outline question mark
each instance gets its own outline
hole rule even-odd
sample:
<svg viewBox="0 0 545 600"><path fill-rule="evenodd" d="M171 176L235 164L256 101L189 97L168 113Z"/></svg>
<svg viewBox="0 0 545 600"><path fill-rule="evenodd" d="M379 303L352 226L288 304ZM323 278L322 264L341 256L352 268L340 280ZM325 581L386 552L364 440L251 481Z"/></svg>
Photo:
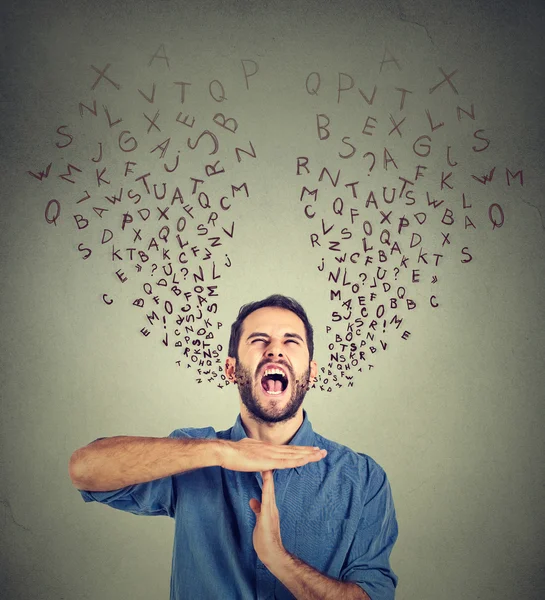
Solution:
<svg viewBox="0 0 545 600"><path fill-rule="evenodd" d="M361 273L360 272L359 277L362 277L363 275L362 286L364 285L367 278L367 274L365 273Z"/></svg>
<svg viewBox="0 0 545 600"><path fill-rule="evenodd" d="M184 267L180 269L181 274L182 273L184 273L184 280L186 280L186 278L189 272L187 267ZM185 270L185 274L184 272Z"/></svg>
<svg viewBox="0 0 545 600"><path fill-rule="evenodd" d="M152 268L152 273L152 277L155 271L158 267L157 264L153 263Z"/></svg>
<svg viewBox="0 0 545 600"><path fill-rule="evenodd" d="M397 266L396 268L394 268L395 275L395 279L397 282L397 277L400 271L400 270Z"/></svg>
<svg viewBox="0 0 545 600"><path fill-rule="evenodd" d="M374 167L376 162L376 158L373 152L368 152L363 155L364 160L368 155L371 155L372 157L372 163L369 169L368 176L370 175Z"/></svg>

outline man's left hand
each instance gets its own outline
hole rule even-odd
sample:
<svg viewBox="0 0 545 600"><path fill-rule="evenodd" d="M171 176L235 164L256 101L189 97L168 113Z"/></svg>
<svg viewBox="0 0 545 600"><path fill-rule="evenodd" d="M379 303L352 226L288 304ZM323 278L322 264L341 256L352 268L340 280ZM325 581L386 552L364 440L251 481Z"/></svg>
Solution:
<svg viewBox="0 0 545 600"><path fill-rule="evenodd" d="M286 551L282 543L280 528L280 523L279 514L275 499L273 472L269 470L261 472L263 481L261 502L254 498L249 501L250 506L256 516L256 523L253 534L253 543L255 551L262 562L266 566L286 555Z"/></svg>

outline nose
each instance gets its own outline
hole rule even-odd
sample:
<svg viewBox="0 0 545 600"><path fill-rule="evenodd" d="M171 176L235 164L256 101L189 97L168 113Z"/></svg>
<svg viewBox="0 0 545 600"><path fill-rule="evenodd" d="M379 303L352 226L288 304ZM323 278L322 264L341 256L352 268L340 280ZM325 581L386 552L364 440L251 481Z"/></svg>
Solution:
<svg viewBox="0 0 545 600"><path fill-rule="evenodd" d="M267 357L271 358L275 356L281 357L283 356L280 344L281 343L277 340L271 340L271 341L266 351L266 353Z"/></svg>

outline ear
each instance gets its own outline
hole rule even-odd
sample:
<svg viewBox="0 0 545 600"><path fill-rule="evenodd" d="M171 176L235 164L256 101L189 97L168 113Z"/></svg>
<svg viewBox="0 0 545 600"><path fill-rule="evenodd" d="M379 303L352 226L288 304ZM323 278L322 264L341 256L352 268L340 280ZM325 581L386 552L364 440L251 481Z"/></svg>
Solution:
<svg viewBox="0 0 545 600"><path fill-rule="evenodd" d="M314 381L318 374L318 366L317 364L314 360L310 362L310 372L309 376L310 380L309 385L314 382Z"/></svg>
<svg viewBox="0 0 545 600"><path fill-rule="evenodd" d="M227 357L225 365L225 374L227 378L231 383L236 384L235 372L236 364L236 359L232 357Z"/></svg>

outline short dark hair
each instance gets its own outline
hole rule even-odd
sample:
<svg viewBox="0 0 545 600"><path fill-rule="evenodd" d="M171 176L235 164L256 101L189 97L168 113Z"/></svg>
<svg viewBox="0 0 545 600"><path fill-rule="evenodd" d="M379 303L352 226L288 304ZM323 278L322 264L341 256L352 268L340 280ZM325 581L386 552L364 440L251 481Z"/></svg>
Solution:
<svg viewBox="0 0 545 600"><path fill-rule="evenodd" d="M290 311L297 315L303 322L305 329L307 345L309 350L309 357L312 361L314 351L313 334L313 328L304 309L297 301L292 298L278 294L274 294L260 301L256 301L243 305L240 309L237 318L231 327L228 354L231 357L238 359L238 350L242 329L243 322L248 315L259 309L267 307L273 307L285 309Z"/></svg>

